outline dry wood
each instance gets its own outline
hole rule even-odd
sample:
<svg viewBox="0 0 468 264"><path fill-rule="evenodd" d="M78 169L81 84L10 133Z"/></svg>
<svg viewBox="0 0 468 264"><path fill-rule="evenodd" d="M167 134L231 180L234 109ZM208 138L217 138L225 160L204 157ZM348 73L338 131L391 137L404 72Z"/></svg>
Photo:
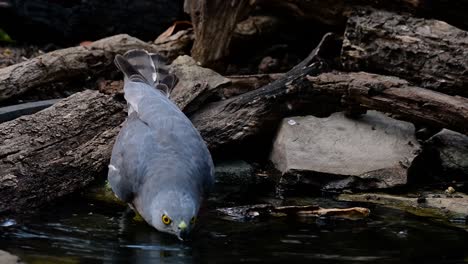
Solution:
<svg viewBox="0 0 468 264"><path fill-rule="evenodd" d="M316 205L294 206L276 206L269 204L259 204L255 205L251 205L218 209L218 211L228 216L233 220L242 220L263 217L280 216L291 216L293 215L305 217L312 217L325 216L352 219L358 219L367 217L370 213L369 209L361 207L343 208L323 208Z"/></svg>
<svg viewBox="0 0 468 264"><path fill-rule="evenodd" d="M85 186L106 169L111 152L114 139L119 130L119 125L125 119L124 104L117 102L111 96L88 90L71 96L49 108L30 116L24 116L9 122L0 124L0 214L26 214L55 199Z"/></svg>
<svg viewBox="0 0 468 264"><path fill-rule="evenodd" d="M166 51L167 45L163 42L161 46L149 44L127 35L117 35L112 37L107 38L94 42L88 46L79 46L55 51L48 53L24 62L0 69L0 101L19 95L29 90L41 87L46 87L52 83L63 82L71 82L78 79L83 80L90 77L94 77L106 70L110 68L114 69L113 59L116 54L121 54L131 49L145 49L150 52L159 52L165 55L175 56L180 54L172 49Z"/></svg>
<svg viewBox="0 0 468 264"><path fill-rule="evenodd" d="M450 94L460 95L468 97L468 33L443 22L435 20L428 20L401 15L383 11L362 11L349 18L342 50L342 63L347 70L360 71L367 71L381 74L398 76L411 81L418 86Z"/></svg>
<svg viewBox="0 0 468 264"><path fill-rule="evenodd" d="M279 79L285 75L282 73L273 73L271 74L265 74L243 75L236 75L226 76L231 80L231 84L223 89L219 89L218 92L219 97L225 99L245 93L259 88Z"/></svg>
<svg viewBox="0 0 468 264"><path fill-rule="evenodd" d="M227 57L229 45L231 41L233 31L237 23L249 12L251 7L250 0L240 0L234 1L214 0L210 1L206 0L185 0L184 7L185 12L191 15L191 19L194 27L195 35L195 42L192 51L192 57L203 65L214 66L222 58Z"/></svg>
<svg viewBox="0 0 468 264"><path fill-rule="evenodd" d="M315 77L309 75L306 79L310 82L311 90L317 94L335 97L344 96L345 104L350 104L394 114L396 118L440 128L444 127L468 135L468 99L457 96L451 96L419 87L412 86L406 81L395 77L385 76L361 72L355 73L325 73Z"/></svg>
<svg viewBox="0 0 468 264"><path fill-rule="evenodd" d="M332 34L326 34L316 49L303 61L292 69L281 78L263 87L223 101L216 102L206 105L191 115L190 118L206 141L210 149L214 150L225 144L235 144L256 135L271 132L281 118L300 108L300 105L304 98L297 93L297 89L290 89L292 85L299 82L304 83L304 77L307 75L316 75L322 72L326 69L325 63L320 60L320 55L327 52L327 47L330 42L336 40Z"/></svg>
<svg viewBox="0 0 468 264"><path fill-rule="evenodd" d="M333 0L329 1L311 0L260 0L252 1L242 0L231 3L231 1L185 0L185 12L191 15L195 31L195 41L192 53L195 59L205 65L211 66L230 53L229 48L231 38L235 38L236 46L242 46L242 42L247 43L258 40L258 36L272 30L277 30L279 21L300 20L309 22L314 21L337 28L344 29L349 16L353 11L362 9L362 7L371 7L398 12L408 12L414 15L429 18L434 18L442 20L464 29L468 29L468 21L465 16L468 11L468 0L451 1L443 0L435 0L431 1L417 0L380 1L370 0ZM246 20L240 21L253 10L263 10L261 17L254 14ZM411 27L412 23L402 23ZM380 21L385 22L384 17Z"/></svg>

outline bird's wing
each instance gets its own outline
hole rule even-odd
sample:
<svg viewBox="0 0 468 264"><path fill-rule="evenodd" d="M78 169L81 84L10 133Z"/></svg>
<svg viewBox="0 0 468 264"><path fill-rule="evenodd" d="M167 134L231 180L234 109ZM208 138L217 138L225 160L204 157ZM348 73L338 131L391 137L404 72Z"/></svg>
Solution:
<svg viewBox="0 0 468 264"><path fill-rule="evenodd" d="M152 133L148 126L139 119L136 113L132 113L128 118L120 131L113 148L108 174L108 180L115 194L122 200L129 203L133 200L135 191L137 190L140 176L145 171L145 161L149 159L145 156L152 152L147 149L149 147L146 143L151 139Z"/></svg>

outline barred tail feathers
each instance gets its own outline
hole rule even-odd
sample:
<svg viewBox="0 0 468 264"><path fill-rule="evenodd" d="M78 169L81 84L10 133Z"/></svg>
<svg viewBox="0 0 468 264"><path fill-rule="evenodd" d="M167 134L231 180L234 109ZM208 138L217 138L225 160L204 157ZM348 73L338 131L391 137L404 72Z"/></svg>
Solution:
<svg viewBox="0 0 468 264"><path fill-rule="evenodd" d="M122 56L117 55L115 59L115 63L117 66L124 74L127 79L133 81L146 83L158 89L169 97L171 91L177 83L177 77L169 72L168 66L164 57L158 54L151 54L144 50L130 50Z"/></svg>

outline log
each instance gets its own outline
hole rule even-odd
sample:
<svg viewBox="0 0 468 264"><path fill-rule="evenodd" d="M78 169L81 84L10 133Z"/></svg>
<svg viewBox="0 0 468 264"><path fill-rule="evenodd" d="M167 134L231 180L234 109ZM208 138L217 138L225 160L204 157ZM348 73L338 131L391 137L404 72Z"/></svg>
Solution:
<svg viewBox="0 0 468 264"><path fill-rule="evenodd" d="M263 40L257 35L263 35L267 32L279 29L278 24L289 23L290 30L297 26L299 20L303 24L311 24L315 23L317 28L332 28L339 33L346 27L346 22L351 13L356 10L361 10L365 7L370 7L397 12L407 12L420 17L440 19L468 31L468 21L465 17L468 12L468 0L453 1L441 0L433 0L429 1L417 0L380 1L370 0L334 0L330 1L310 0L272 0L238 1L234 4L228 1L205 1L185 0L185 12L191 15L194 26L196 39L192 50L192 54L196 60L207 66L212 67L218 61L230 54L229 44L234 36L237 47L256 43ZM288 26L282 26L282 31L288 30ZM241 18L251 15L245 21ZM262 15L257 15L256 11Z"/></svg>
<svg viewBox="0 0 468 264"><path fill-rule="evenodd" d="M221 146L239 143L256 135L273 131L275 127L282 117L295 111L302 109L300 104L303 98L296 93L296 90L290 90L290 86L294 86L295 83L303 83L304 77L308 75L316 75L326 70L326 64L320 58L321 55L327 53L327 47L330 42L335 40L334 34L326 34L316 49L314 49L310 55L281 78L263 87L229 99L208 104L189 116L194 125L200 132L211 150L217 150Z"/></svg>
<svg viewBox="0 0 468 264"><path fill-rule="evenodd" d="M370 213L370 209L361 207L341 208L323 208L316 205L306 205L298 206L294 205L288 206L276 206L269 204L257 204L255 205L250 205L217 209L217 211L227 216L231 220L250 220L259 218L291 216L308 217L332 217L356 220L368 217Z"/></svg>
<svg viewBox="0 0 468 264"><path fill-rule="evenodd" d="M468 33L441 21L416 18L383 11L361 11L350 17L347 26L342 51L342 62L345 69L352 71L366 71L380 74L397 76L408 80L418 86L448 94L468 97Z"/></svg>
<svg viewBox="0 0 468 264"><path fill-rule="evenodd" d="M184 11L190 15L194 27L195 35L195 41L191 54L194 59L205 66L216 67L220 59L228 55L228 49L232 37L232 33L237 23L250 11L251 5L249 0L224 1L225 0L186 0L184 3Z"/></svg>
<svg viewBox="0 0 468 264"><path fill-rule="evenodd" d="M113 59L116 54L122 54L131 49L145 49L150 52L158 52L172 59L180 53L163 43L157 45L149 44L127 35L123 34L102 39L93 43L88 46L79 46L53 51L24 62L0 69L0 102L5 100L22 94L30 90L42 87L46 90L52 84L60 82L71 83L102 75L102 73L111 69L114 70Z"/></svg>
<svg viewBox="0 0 468 264"><path fill-rule="evenodd" d="M90 183L100 173L104 172L107 167L114 139L119 130L119 126L125 119L125 104L118 102L111 96L88 90L73 95L40 112L30 116L24 116L0 125L0 214L27 214L57 198L70 193Z"/></svg>
<svg viewBox="0 0 468 264"><path fill-rule="evenodd" d="M222 146L242 142L250 137L257 136L272 130L278 123L280 119L295 112L301 114L310 113L317 114L319 110L312 108L320 103L329 105L328 112L332 112L348 105L371 109L393 114L395 118L437 128L447 128L468 135L468 99L457 96L452 96L410 85L407 81L395 77L379 75L361 72L357 73L350 73L334 72L317 74L324 69L315 62L304 68L300 67L274 82L266 86L226 100L208 104L190 116L192 121L207 142L211 150L216 150Z"/></svg>
<svg viewBox="0 0 468 264"><path fill-rule="evenodd" d="M218 89L218 96L221 98L226 99L248 92L259 88L267 85L272 82L281 78L285 74L281 73L275 73L271 74L265 74L243 75L236 75L226 76L230 79L231 83L230 85L222 89Z"/></svg>
<svg viewBox="0 0 468 264"><path fill-rule="evenodd" d="M362 72L354 73L345 73L334 72L330 73L325 73L315 77L309 75L306 79L311 83L313 93L335 97L343 96L344 102L346 104L358 105L365 108L393 114L396 118L419 124L423 124L438 128L448 128L459 132L468 135L468 99L457 96L451 96L419 87L412 86L406 81L396 77L379 75Z"/></svg>
<svg viewBox="0 0 468 264"><path fill-rule="evenodd" d="M79 1L57 0L53 1L43 0L4 0L7 4L3 8L0 4L0 25L16 40L25 40L29 43L54 43L75 44L84 40L94 40L108 36L125 33L146 40L154 39L159 34L182 14L183 0L142 0L128 1L124 0L106 1L95 0Z"/></svg>

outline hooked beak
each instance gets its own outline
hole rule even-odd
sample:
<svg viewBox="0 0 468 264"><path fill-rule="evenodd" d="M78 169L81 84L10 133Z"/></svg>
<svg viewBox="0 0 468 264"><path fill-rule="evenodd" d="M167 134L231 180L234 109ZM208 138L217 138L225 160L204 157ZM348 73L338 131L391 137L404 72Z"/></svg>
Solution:
<svg viewBox="0 0 468 264"><path fill-rule="evenodd" d="M187 240L189 233L188 227L185 221L181 221L178 226L179 231L178 236L179 239L183 241Z"/></svg>

